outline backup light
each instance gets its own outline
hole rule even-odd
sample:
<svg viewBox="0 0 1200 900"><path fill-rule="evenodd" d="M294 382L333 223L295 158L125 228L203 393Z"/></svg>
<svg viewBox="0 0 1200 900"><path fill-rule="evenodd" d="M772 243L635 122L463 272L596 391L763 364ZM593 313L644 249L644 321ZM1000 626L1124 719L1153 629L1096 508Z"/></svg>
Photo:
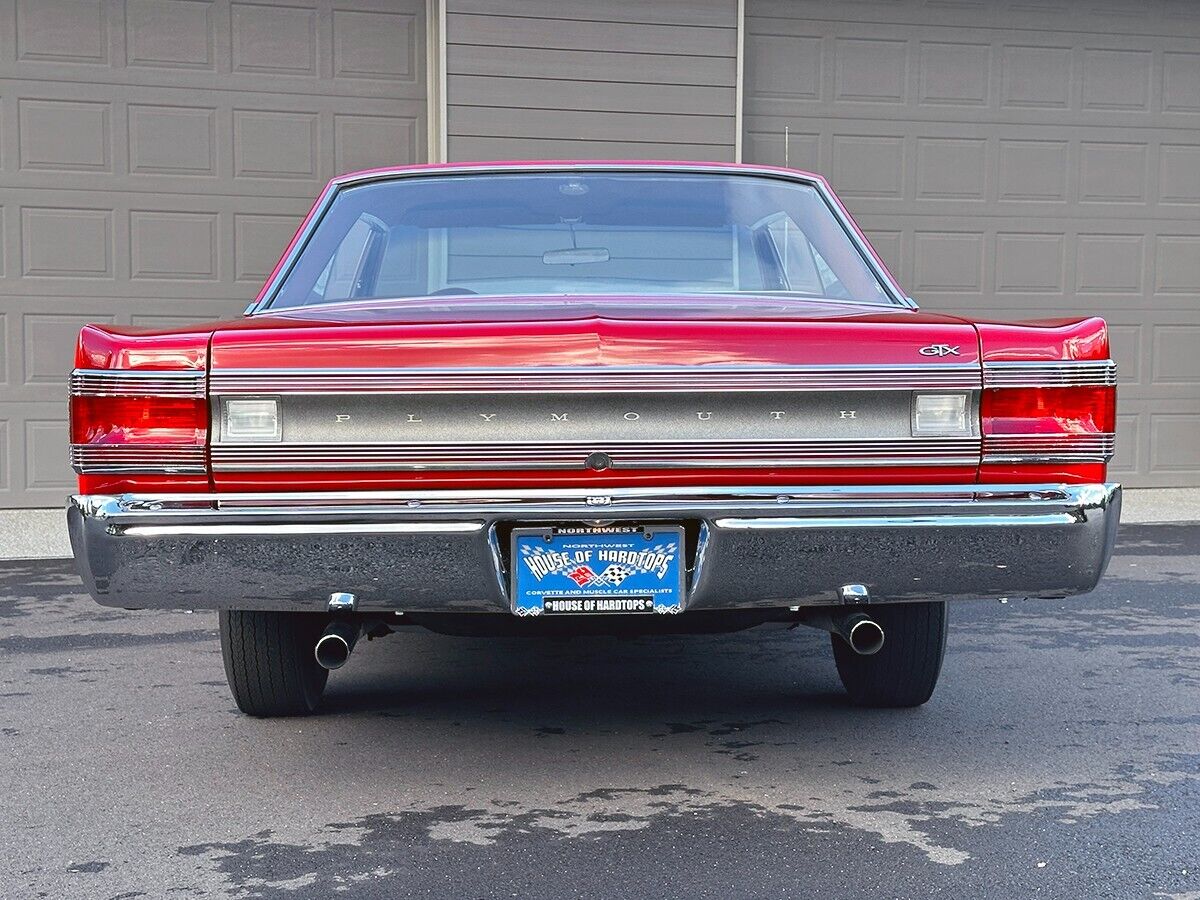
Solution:
<svg viewBox="0 0 1200 900"><path fill-rule="evenodd" d="M224 402L224 427L222 437L227 440L262 441L278 441L281 437L278 403L277 399L231 399Z"/></svg>
<svg viewBox="0 0 1200 900"><path fill-rule="evenodd" d="M912 419L912 435L917 436L969 435L971 430L967 415L968 406L966 393L930 394L917 393L913 396Z"/></svg>

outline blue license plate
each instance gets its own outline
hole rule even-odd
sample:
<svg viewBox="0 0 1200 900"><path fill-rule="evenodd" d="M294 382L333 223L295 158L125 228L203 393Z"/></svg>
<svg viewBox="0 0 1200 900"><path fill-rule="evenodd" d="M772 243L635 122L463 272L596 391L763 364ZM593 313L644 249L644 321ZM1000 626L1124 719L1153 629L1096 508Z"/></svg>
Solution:
<svg viewBox="0 0 1200 900"><path fill-rule="evenodd" d="M513 576L513 612L520 616L583 614L679 613L682 608L684 592L683 529L680 525L633 527L629 526L536 528L514 529L512 544Z"/></svg>

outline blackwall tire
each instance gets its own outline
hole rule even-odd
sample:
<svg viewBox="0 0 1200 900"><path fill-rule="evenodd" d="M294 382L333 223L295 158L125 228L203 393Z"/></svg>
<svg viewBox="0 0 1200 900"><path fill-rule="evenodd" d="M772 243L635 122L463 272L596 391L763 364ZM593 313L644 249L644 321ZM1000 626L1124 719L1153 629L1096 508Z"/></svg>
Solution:
<svg viewBox="0 0 1200 900"><path fill-rule="evenodd" d="M871 606L866 611L882 626L885 636L884 645L877 653L867 656L858 655L837 635L831 635L834 656L839 676L852 701L861 706L887 708L916 707L929 700L937 683L943 659L947 632L946 602L915 603Z"/></svg>
<svg viewBox="0 0 1200 900"><path fill-rule="evenodd" d="M221 645L227 681L239 709L246 714L257 717L301 716L313 713L317 708L329 674L314 658L314 644L327 623L328 617L318 614L232 610L222 610L219 614Z"/></svg>

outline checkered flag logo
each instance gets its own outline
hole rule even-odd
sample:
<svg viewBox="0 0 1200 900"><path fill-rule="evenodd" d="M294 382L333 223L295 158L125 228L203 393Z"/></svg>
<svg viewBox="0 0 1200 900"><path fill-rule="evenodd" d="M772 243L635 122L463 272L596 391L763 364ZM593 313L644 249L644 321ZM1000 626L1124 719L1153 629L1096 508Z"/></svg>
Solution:
<svg viewBox="0 0 1200 900"><path fill-rule="evenodd" d="M627 578L636 572L636 569L622 564L612 564L605 568L597 579L597 582L618 586Z"/></svg>

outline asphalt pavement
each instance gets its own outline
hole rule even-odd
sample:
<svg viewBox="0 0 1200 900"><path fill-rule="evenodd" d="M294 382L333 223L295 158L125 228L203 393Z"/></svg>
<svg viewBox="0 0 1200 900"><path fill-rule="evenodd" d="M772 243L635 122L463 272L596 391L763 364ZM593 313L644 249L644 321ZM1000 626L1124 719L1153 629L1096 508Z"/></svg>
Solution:
<svg viewBox="0 0 1200 900"><path fill-rule="evenodd" d="M225 685L213 613L105 610L85 596L69 560L0 563L0 898L95 898L568 897L817 897L1200 898L1200 526L1126 526L1105 582L1094 594L1064 601L960 602L951 611L950 644L940 686L929 704L917 710L864 711L846 704L824 633L763 628L726 636L482 640L406 632L362 645L330 682L323 713L311 719L259 721L238 714Z"/></svg>

